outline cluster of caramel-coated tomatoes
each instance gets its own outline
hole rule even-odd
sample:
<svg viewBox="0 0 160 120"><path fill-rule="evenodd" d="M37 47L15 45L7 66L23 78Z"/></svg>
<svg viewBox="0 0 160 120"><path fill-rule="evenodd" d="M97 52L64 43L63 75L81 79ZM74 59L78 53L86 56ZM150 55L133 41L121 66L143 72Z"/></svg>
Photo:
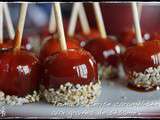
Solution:
<svg viewBox="0 0 160 120"><path fill-rule="evenodd" d="M79 34L77 38L76 34L75 37L66 37L66 41L68 49L67 51L60 51L60 46L57 37L51 37L43 46L39 55L39 58L29 51L23 45L20 51L13 52L13 41L9 40L0 45L0 79L0 87L6 94L20 96L24 96L34 90L39 88L39 83L44 84L47 88L51 87L58 88L62 84L69 82L75 84L79 84L84 85L98 80L97 68L97 64L101 64L105 66L111 65L117 67L120 61L122 60L124 64L126 71L130 71L143 72L147 68L151 66L158 66L154 64L151 58L152 55L160 51L160 41L158 41L159 37L157 33L148 40L141 45L134 45L135 34L131 29L123 34L122 35L119 42L111 39L112 38L103 39L99 37L99 32L94 30L94 32L88 35ZM85 66L82 72L87 72L85 76L77 74L77 68L81 65L85 65ZM126 46L126 50L123 55L117 51L116 47L121 45L119 44ZM81 42L84 42L83 49L81 46ZM111 55L106 53L108 53L112 51Z"/></svg>
<svg viewBox="0 0 160 120"><path fill-rule="evenodd" d="M39 85L42 84L47 88L53 88L57 89L62 85L68 82L74 84L87 85L91 83L91 82L96 83L98 80L98 68L97 64L99 64L106 67L111 66L118 69L118 64L122 62L127 73L133 72L142 72L146 69L150 67L154 67L159 66L160 62L155 62L152 56L160 52L160 35L157 33L150 35L150 38L145 39L145 34L142 35L146 41L141 44L136 44L135 39L135 32L131 29L123 33L117 41L112 39L110 36L105 39L100 37L98 30L92 29L91 30L90 34L87 35L82 33L76 33L73 38L66 35L66 42L68 50L61 52L58 37L55 32L55 36L47 31L47 32L40 34L42 40L46 37L51 36L45 43L42 47L38 57L32 51L32 50L27 48L26 45L29 44L28 38L24 39L22 45L21 50L16 51L15 52L13 48L14 44L14 40L8 40L0 45L0 88L4 93L9 95L24 96L32 92L39 89ZM122 54L121 50L121 45L126 49Z"/></svg>

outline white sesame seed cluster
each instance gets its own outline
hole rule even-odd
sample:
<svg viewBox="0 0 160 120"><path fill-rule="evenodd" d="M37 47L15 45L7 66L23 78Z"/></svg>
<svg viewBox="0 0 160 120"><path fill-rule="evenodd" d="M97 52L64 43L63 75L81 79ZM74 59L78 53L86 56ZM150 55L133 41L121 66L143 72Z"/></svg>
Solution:
<svg viewBox="0 0 160 120"><path fill-rule="evenodd" d="M117 73L118 75L118 69L113 67L114 66L110 66L112 65L106 67L106 66L99 64L98 65L98 71L99 79L101 80L105 79L103 80L108 79L114 77Z"/></svg>
<svg viewBox="0 0 160 120"><path fill-rule="evenodd" d="M1 91L0 92L0 102L1 104L14 105L22 105L27 103L38 102L40 98L39 94L35 91L34 90L32 95L27 95L24 97L19 97L14 95L10 96L11 95L5 95L5 93Z"/></svg>
<svg viewBox="0 0 160 120"><path fill-rule="evenodd" d="M160 86L160 66L156 67L150 67L146 69L145 70L143 73L141 72L138 73L134 71L133 74L128 78L130 78L129 80L130 82L138 87L142 87L146 89L147 90L148 90L157 86Z"/></svg>
<svg viewBox="0 0 160 120"><path fill-rule="evenodd" d="M91 83L88 85L78 85L80 84L74 85L68 82L64 85L61 85L59 89L57 90L52 89L54 88L47 89L49 90L45 89L42 90L42 94L44 98L47 102L52 104L56 106L81 106L79 105L85 106L93 103L100 94L101 92L100 87L101 89L101 83L99 80L96 84ZM44 89L44 86L43 87Z"/></svg>

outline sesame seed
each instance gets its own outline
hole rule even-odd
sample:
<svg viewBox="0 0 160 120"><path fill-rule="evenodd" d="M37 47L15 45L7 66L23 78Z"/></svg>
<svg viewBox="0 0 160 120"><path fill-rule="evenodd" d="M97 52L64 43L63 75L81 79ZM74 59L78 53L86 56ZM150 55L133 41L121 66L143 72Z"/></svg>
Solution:
<svg viewBox="0 0 160 120"><path fill-rule="evenodd" d="M138 87L143 87L147 90L152 88L156 86L159 86L160 84L160 66L156 66L158 67L150 67L146 69L145 69L143 73L142 72L136 73L138 72L133 71L130 76L129 79L130 82Z"/></svg>
<svg viewBox="0 0 160 120"><path fill-rule="evenodd" d="M12 105L20 105L28 103L35 102L39 101L40 95L36 93L38 92L35 91L34 90L32 95L27 95L24 97L19 97L14 95L10 96L11 95L5 95L5 93L1 91L0 92L0 102L5 104Z"/></svg>
<svg viewBox="0 0 160 120"><path fill-rule="evenodd" d="M46 101L56 106L75 106L91 104L95 101L96 97L98 97L100 95L100 91L101 85L99 80L96 84L90 83L90 85L78 85L80 84L74 85L70 83L67 83L63 85L60 85L64 87L60 87L58 90L51 89L50 89L46 89L42 91L42 93ZM62 88L65 88L66 90L62 92L60 92ZM67 87L70 86L70 89L66 89L66 87Z"/></svg>
<svg viewBox="0 0 160 120"><path fill-rule="evenodd" d="M113 76L118 74L118 69L110 65L107 66L107 67L104 65L98 64L98 75L100 80L101 80L105 79L103 80L111 78Z"/></svg>

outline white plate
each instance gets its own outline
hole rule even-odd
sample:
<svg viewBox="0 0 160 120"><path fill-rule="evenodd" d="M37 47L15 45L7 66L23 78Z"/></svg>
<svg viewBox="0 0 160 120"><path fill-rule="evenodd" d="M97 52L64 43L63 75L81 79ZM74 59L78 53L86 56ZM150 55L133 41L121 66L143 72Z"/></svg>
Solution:
<svg viewBox="0 0 160 120"><path fill-rule="evenodd" d="M119 80L120 81L113 81L115 82L107 81L102 81L102 91L101 95L94 104L88 107L57 107L50 105L46 103L37 103L20 106L4 106L4 107L6 111L7 115L11 116L22 117L44 117L65 118L97 118L116 117L120 117L143 116L148 115L152 113L152 111L156 111L160 110L160 91L142 92L137 92L129 89L125 86L123 82Z"/></svg>

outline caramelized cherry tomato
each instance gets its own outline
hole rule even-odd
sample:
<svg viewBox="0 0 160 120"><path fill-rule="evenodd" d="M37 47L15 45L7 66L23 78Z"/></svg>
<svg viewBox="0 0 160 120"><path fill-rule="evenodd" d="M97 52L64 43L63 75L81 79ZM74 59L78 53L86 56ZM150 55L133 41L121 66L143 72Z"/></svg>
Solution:
<svg viewBox="0 0 160 120"><path fill-rule="evenodd" d="M117 42L112 40L109 38L105 39L99 38L98 39L94 39L87 41L86 42L85 47L84 45L84 49L88 51L93 55L97 62L98 63L105 65L111 64L109 65L117 66L118 61L119 59L118 60L118 55L120 52L120 47Z"/></svg>
<svg viewBox="0 0 160 120"><path fill-rule="evenodd" d="M39 61L36 56L33 55L33 54L26 51L20 51L14 52L9 50L7 51L1 51L0 54L0 90L9 95L24 96L32 92L38 88L38 84L40 79L40 75L39 71L40 67Z"/></svg>
<svg viewBox="0 0 160 120"><path fill-rule="evenodd" d="M124 30L126 31L122 32L119 38L119 42L127 48L128 47L135 46L137 43L136 39L136 35L134 31L132 30L134 29L127 29L129 30ZM150 38L150 34L148 33L143 33L142 31L142 36L144 40L149 40Z"/></svg>
<svg viewBox="0 0 160 120"><path fill-rule="evenodd" d="M57 39L49 39L44 45L41 50L40 55L40 59L43 60L44 60L49 56L55 53L60 51L60 47L59 42ZM80 43L76 40L71 38L67 38L66 42L67 40L67 47L68 49L73 48L80 48Z"/></svg>
<svg viewBox="0 0 160 120"><path fill-rule="evenodd" d="M45 87L50 88L59 88L59 86L69 82L73 84L79 84L81 85L90 84L90 82L96 82L98 79L97 66L96 62L90 53L84 50L80 49L67 49L69 50L65 51L58 52L53 55L48 57L45 62L44 65L44 83Z"/></svg>
<svg viewBox="0 0 160 120"><path fill-rule="evenodd" d="M155 67L159 65L160 65L160 41L158 40L155 40L151 41L147 41L142 44L139 44L136 46L131 47L127 49L123 56L123 60L124 66L126 71L130 71L143 72L146 68L151 67Z"/></svg>

